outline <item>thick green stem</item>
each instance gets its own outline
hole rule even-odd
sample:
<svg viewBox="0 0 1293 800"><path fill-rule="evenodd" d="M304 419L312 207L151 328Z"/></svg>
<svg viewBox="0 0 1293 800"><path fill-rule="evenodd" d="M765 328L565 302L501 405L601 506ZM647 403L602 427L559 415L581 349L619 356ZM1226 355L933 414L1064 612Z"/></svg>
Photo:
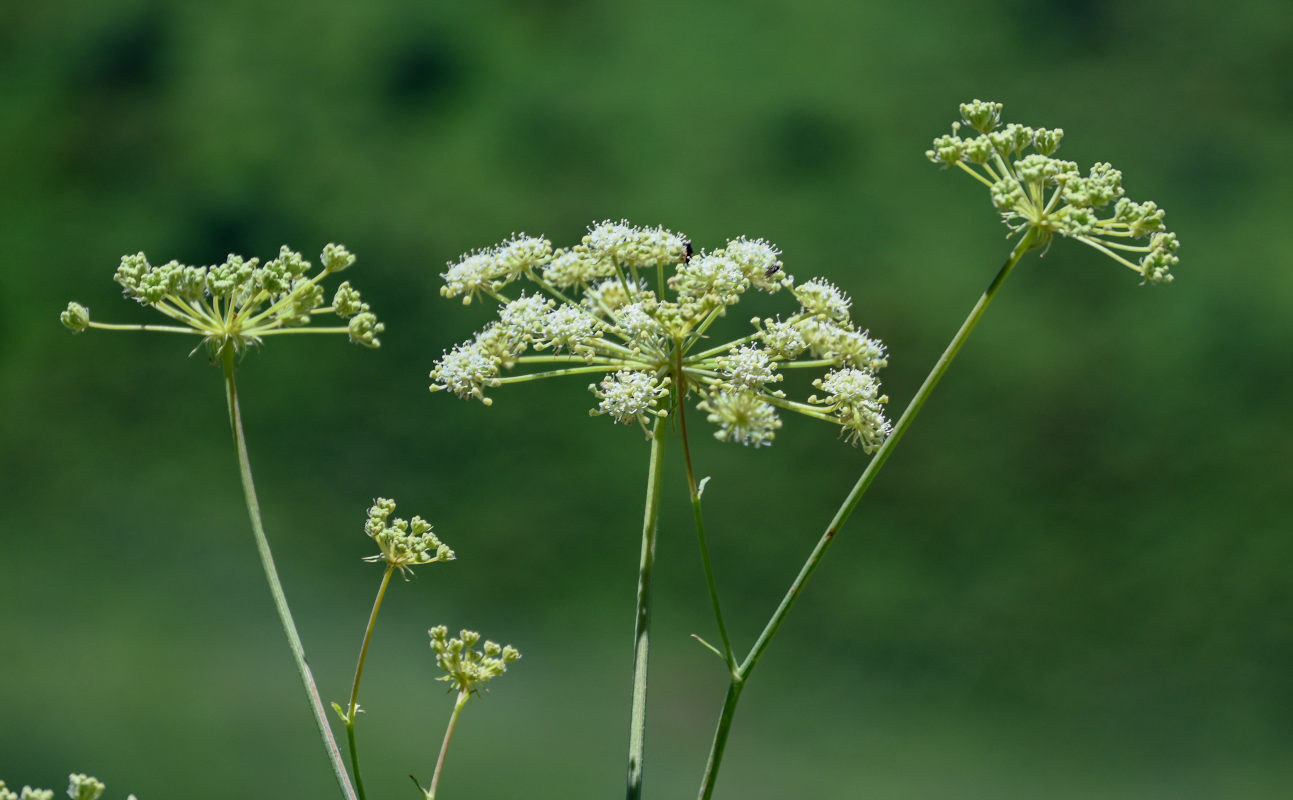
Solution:
<svg viewBox="0 0 1293 800"><path fill-rule="evenodd" d="M1023 255L1038 242L1035 231L1030 229L1016 245L1003 265L971 311L910 402L887 439L869 463L835 514L735 675L725 701L698 797L704 800L711 797L733 717L743 686L839 531L871 484L952 362L1005 280Z"/></svg>
<svg viewBox="0 0 1293 800"><path fill-rule="evenodd" d="M653 425L648 478L645 504L635 621L633 683L626 800L640 800L642 791L644 743L645 737L651 589L651 581L655 552L664 446L667 430L665 417L658 417Z"/></svg>
<svg viewBox="0 0 1293 800"><path fill-rule="evenodd" d="M423 792L427 800L434 800L440 778L443 770L450 741L461 711L470 697L470 692L460 690L448 724L429 789Z"/></svg>
<svg viewBox="0 0 1293 800"><path fill-rule="evenodd" d="M276 609L286 636L322 742L329 758L343 796L349 800L357 800L330 725L313 677L306 660L302 644L283 591L264 530L248 457L234 375L234 355L232 347L226 345L222 354L230 422L235 442L243 490L257 548Z"/></svg>
<svg viewBox="0 0 1293 800"><path fill-rule="evenodd" d="M737 704L745 684L738 671L732 678L724 701L714 739L708 758L699 793L699 798L711 798L714 786L725 750Z"/></svg>
<svg viewBox="0 0 1293 800"><path fill-rule="evenodd" d="M359 800L364 800L365 794L360 769L355 730L355 726L358 710L358 692L368 649L377 617L394 569L394 565L388 565L385 569L365 631L358 659L345 721L350 755L356 790Z"/></svg>

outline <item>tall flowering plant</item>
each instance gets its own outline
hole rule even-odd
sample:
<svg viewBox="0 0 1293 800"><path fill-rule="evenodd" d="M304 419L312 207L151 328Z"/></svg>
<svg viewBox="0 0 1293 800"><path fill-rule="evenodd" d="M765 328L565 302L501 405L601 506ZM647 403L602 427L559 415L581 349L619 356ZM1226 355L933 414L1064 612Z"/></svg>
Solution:
<svg viewBox="0 0 1293 800"><path fill-rule="evenodd" d="M628 797L641 793L651 609L651 577L655 554L663 451L670 417L677 418L705 573L725 662L734 675L738 668L722 614L700 512L701 485L696 481L687 438L687 410L690 403L716 426L715 438L756 447L771 444L781 426L781 412L794 412L836 425L846 439L870 454L890 432L877 372L888 363L884 345L852 322L849 297L823 278L797 282L786 270L776 247L761 239L735 238L713 251L696 252L689 238L663 228L608 221L593 225L577 245L556 249L546 238L518 235L494 247L465 254L443 273L442 295L469 303L484 296L498 303L498 315L472 338L444 354L430 374L433 389L491 404L487 392L508 384L559 376L601 376L589 388L597 402L590 413L642 428L651 442L635 620L634 682L628 762ZM749 291L792 295L785 317L753 317L744 331L721 344L712 344L716 327ZM788 370L817 370L814 395L795 400L779 387Z"/></svg>
<svg viewBox="0 0 1293 800"><path fill-rule="evenodd" d="M249 348L261 346L268 337L287 334L345 334L354 343L375 349L385 328L348 280L337 285L330 304L325 305L324 280L352 266L356 258L341 245L329 244L323 249L318 272L302 255L284 246L276 258L265 261L233 255L217 266L189 266L173 261L154 267L143 253L124 256L114 276L126 296L168 317L166 324L120 324L92 321L88 308L72 301L59 317L66 327L77 333L92 329L157 332L201 337L199 344L224 371L229 415L245 499L258 553L324 748L343 798L365 800L356 733L359 688L377 617L393 574L397 571L408 580L414 567L455 560L454 551L432 532L432 525L417 515L408 520L394 517L395 502L379 497L370 508L364 530L380 551L364 559L386 565L360 647L348 704L331 704L346 730L350 760L349 772L335 739L284 592L264 528L248 455L235 372L240 358ZM433 798L443 769L449 739L467 699L521 656L515 649L486 642L484 655L466 659L478 669L457 672L459 693L426 797ZM73 775L69 796L94 800L104 788L96 779ZM443 636L436 637L434 628L431 643L438 665L447 670ZM21 800L50 800L52 791L25 788ZM345 321L344 325L313 324L331 315ZM0 783L0 800L20 799Z"/></svg>
<svg viewBox="0 0 1293 800"><path fill-rule="evenodd" d="M1056 237L1078 240L1156 284L1171 282L1179 241L1163 226L1164 212L1152 202L1138 203L1124 197L1121 172L1099 161L1084 176L1075 163L1054 158L1064 131L1001 123L1002 104L976 100L960 105L961 119L925 153L934 163L961 169L986 186L1016 245L896 423L886 418L878 373L888 362L885 347L851 320L849 298L820 277L798 282L787 272L776 248L761 239L733 238L719 249L696 253L688 238L665 229L612 221L593 225L577 245L555 249L548 239L522 235L461 257L443 273L442 295L469 303L486 297L498 303L498 316L468 340L446 352L431 371L432 389L491 404L490 392L508 384L564 375L592 375L593 413L644 428L651 442L637 599L627 798L641 797L651 590L666 419L676 418L706 581L729 683L699 794L703 800L712 794L737 705L750 674L835 537L955 357L1002 284L1027 252L1048 247ZM697 483L688 445L688 406L704 414L720 440L758 447L773 443L784 412L795 412L837 425L845 439L872 456L747 654L738 660L725 625L701 513L703 482ZM788 292L795 302L782 316L752 318L748 329L719 345L711 344L716 327L750 290L769 293ZM818 370L813 394L801 399L789 398L780 385L786 371ZM966 125L978 135L960 136Z"/></svg>
<svg viewBox="0 0 1293 800"><path fill-rule="evenodd" d="M501 386L551 377L572 376L591 381L592 413L646 432L648 468L636 602L627 792L629 800L642 796L652 588L666 441L676 436L680 443L696 534L719 644L710 646L723 662L729 683L697 796L711 798L740 699L751 674L827 551L1008 277L1028 252L1045 250L1058 239L1075 240L1138 274L1148 285L1171 282L1179 245L1157 204L1127 199L1120 171L1101 161L1086 170L1056 157L1063 130L1001 123L1001 104L977 100L960 105L960 119L925 152L931 162L966 173L986 188L1014 243L1007 257L896 422L889 419L879 376L889 359L884 345L852 319L850 299L826 279L795 280L775 247L762 239L737 237L714 249L697 251L687 237L666 229L606 221L592 225L578 243L557 249L547 238L519 235L451 262L442 275L444 297L495 304L496 315L478 333L444 353L430 373L431 389L490 404ZM415 568L455 560L454 552L422 517L396 518L394 501L376 498L363 529L379 551L365 559L385 566L362 642L348 703L332 705L346 729L350 753L349 771L330 728L270 553L250 468L234 374L241 355L275 335L312 333L345 334L353 343L376 348L384 327L348 281L339 285L325 304L324 280L352 266L354 257L340 245L326 246L318 269L286 246L268 262L232 256L216 266L153 265L141 254L123 257L115 277L126 296L164 315L163 324L110 324L93 320L85 306L70 302L60 318L70 330L133 330L192 335L224 372L229 419L256 546L312 712L343 797L364 799L355 729L361 678L380 607L394 573L408 579ZM870 457L754 642L741 656L729 636L708 546L701 501L705 481L697 481L689 444L689 414L702 414L718 440L757 448L773 444L788 411L823 421ZM428 631L435 662L455 700L430 782L419 790L431 800L438 792L449 743L464 706L521 655L464 628L455 638L440 624ZM777 295L786 302L780 314L741 318L731 313L749 292ZM67 794L80 800L95 800L104 790L99 780L73 773ZM813 388L805 397L791 397L784 379L793 370L805 371ZM25 787L20 796L0 781L0 800L48 800L52 791ZM332 316L344 322L317 324Z"/></svg>

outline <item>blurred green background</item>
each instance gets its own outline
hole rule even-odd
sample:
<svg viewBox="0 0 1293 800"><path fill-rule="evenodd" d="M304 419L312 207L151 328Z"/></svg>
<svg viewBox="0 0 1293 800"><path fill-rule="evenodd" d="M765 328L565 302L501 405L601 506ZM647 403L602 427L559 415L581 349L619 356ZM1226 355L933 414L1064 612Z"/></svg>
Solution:
<svg viewBox="0 0 1293 800"><path fill-rule="evenodd" d="M0 239L0 772L10 783L59 786L69 771L87 771L143 798L335 797L255 558L229 443L220 375L177 337L65 332L55 318L73 297L104 321L151 321L110 279L122 252L199 263L343 241L360 257L350 277L389 325L377 353L326 336L273 341L240 368L248 437L271 540L325 699L343 701L380 568L365 564L364 510L378 494L432 520L460 558L392 588L369 661L360 731L371 798L411 796L407 773L427 779L451 703L435 676L425 628L471 626L520 648L526 658L463 715L443 784L444 798L605 798L622 793L638 532L647 448L639 431L586 415L594 400L579 379L500 389L492 409L425 391L433 360L488 317L436 294L445 261L521 230L573 243L591 220L622 217L681 230L706 249L742 233L777 242L792 274L829 276L855 296L855 317L892 349L885 381L897 415L1008 251L983 188L926 162L922 153L971 97L1004 101L1007 120L1067 129L1062 157L1120 166L1132 198L1157 200L1184 244L1175 284L1155 289L1088 249L1062 241L1018 270L819 571L744 694L718 797L1276 798L1293 783L1293 603L1290 206L1293 21L1285 2L788 2L164 3L6 3L0 11ZM822 425L789 418L775 447L753 451L696 437L716 568L739 646L747 646L866 460ZM694 794L725 683L719 664L688 635L713 636L675 446L668 468L659 558L646 789L653 798Z"/></svg>

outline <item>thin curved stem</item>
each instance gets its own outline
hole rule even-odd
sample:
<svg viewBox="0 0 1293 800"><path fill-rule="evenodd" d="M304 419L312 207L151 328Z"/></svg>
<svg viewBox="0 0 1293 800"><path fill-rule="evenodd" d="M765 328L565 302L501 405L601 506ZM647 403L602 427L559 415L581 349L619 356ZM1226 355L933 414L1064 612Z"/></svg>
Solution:
<svg viewBox="0 0 1293 800"><path fill-rule="evenodd" d="M667 434L666 418L658 416L653 426L643 525L642 540L635 618L633 682L626 800L640 800L642 792L644 743L645 738L647 685L652 572L654 563L663 462L664 445Z"/></svg>
<svg viewBox="0 0 1293 800"><path fill-rule="evenodd" d="M267 538L265 534L247 451L234 375L234 355L232 347L226 346L222 354L230 422L235 442L243 490L257 548L278 615L286 636L321 739L331 763L342 794L348 800L357 800L310 669L306 661L304 651L276 570Z"/></svg>
<svg viewBox="0 0 1293 800"><path fill-rule="evenodd" d="M708 590L715 619L723 648L722 652L730 675L735 676L737 667L723 615L706 539L701 503L701 495L696 481L690 452L686 416L686 407L685 398L680 398L678 405L679 427L685 466L699 547Z"/></svg>
<svg viewBox="0 0 1293 800"><path fill-rule="evenodd" d="M345 721L352 768L356 790L359 800L364 800L365 794L360 769L355 730L355 724L359 707L357 699L367 652L380 608L395 566L388 564L383 575L365 631L358 659Z"/></svg>
<svg viewBox="0 0 1293 800"><path fill-rule="evenodd" d="M734 676L722 710L698 797L703 800L711 797L733 717L743 686L839 531L871 484L956 356L1001 286L1020 259L1038 241L1035 229L1029 229L1013 249L1003 265L979 299L908 405L889 436L873 457L835 514L776 609Z"/></svg>
<svg viewBox="0 0 1293 800"><path fill-rule="evenodd" d="M426 800L434 800L438 785L443 769L450 741L461 711L470 697L470 693L466 691L460 691L450 718L429 789L424 792Z"/></svg>

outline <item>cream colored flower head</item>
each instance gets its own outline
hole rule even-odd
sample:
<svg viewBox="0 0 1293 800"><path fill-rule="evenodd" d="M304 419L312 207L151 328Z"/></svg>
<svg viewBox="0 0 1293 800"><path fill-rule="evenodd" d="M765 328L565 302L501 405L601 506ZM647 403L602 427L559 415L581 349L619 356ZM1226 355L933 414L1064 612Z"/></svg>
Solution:
<svg viewBox="0 0 1293 800"><path fill-rule="evenodd" d="M786 271L779 250L763 239L735 238L716 250L696 251L687 237L663 228L608 221L592 225L578 245L555 249L546 238L518 235L494 247L467 253L444 272L443 296L471 301L486 297L498 303L498 316L471 339L445 353L431 373L431 389L491 403L488 391L507 384L560 375L592 376L589 388L597 402L590 413L644 428L690 398L717 428L716 438L753 446L770 445L781 426L780 413L788 410L841 425L845 436L871 453L891 428L881 409L888 398L876 391L867 401L849 404L828 396L794 400L781 388L787 370L824 370L819 382L841 374L865 373L878 389L877 371L888 363L884 345L851 321L851 300L837 287L821 278L798 282ZM713 332L742 298L751 292L790 294L792 301L783 317L755 317L742 334L716 345Z"/></svg>

